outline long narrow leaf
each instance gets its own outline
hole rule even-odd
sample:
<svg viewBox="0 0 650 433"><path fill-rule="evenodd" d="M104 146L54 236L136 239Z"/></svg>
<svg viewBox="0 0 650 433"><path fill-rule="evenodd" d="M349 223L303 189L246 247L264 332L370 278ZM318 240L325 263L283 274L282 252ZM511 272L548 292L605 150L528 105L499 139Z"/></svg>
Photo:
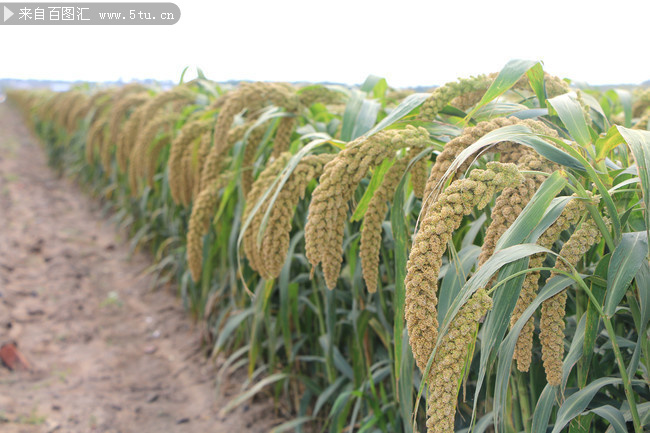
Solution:
<svg viewBox="0 0 650 433"><path fill-rule="evenodd" d="M557 388L547 384L541 394L538 400L533 416L531 427L531 433L546 433L553 408L554 407L557 393Z"/></svg>
<svg viewBox="0 0 650 433"><path fill-rule="evenodd" d="M490 86L482 98L472 111L467 116L467 118L471 118L477 110L504 93L509 89L530 69L539 63L539 61L519 59L515 59L509 61L502 69L494 81Z"/></svg>
<svg viewBox="0 0 650 433"><path fill-rule="evenodd" d="M631 130L620 126L616 126L619 132L631 149L635 159L639 177L641 180L641 186L643 193L643 198L646 227L646 232L650 232L650 131ZM647 253L650 254L650 249Z"/></svg>
<svg viewBox="0 0 650 433"><path fill-rule="evenodd" d="M603 377L605 378L596 379L584 388L576 392L566 399L559 409L556 421L552 433L559 433L572 419L581 414L599 390L603 387L609 385L622 384L621 378Z"/></svg>
<svg viewBox="0 0 650 433"><path fill-rule="evenodd" d="M621 411L617 409L610 405L605 405L597 408L592 409L584 414L593 413L607 420L616 433L627 433L628 431L626 425L625 419Z"/></svg>
<svg viewBox="0 0 650 433"><path fill-rule="evenodd" d="M623 298L628 289L631 282L639 270L642 264L647 261L646 254L648 250L648 243L647 232L636 232L632 233L624 233L620 242L617 246L612 255L609 267L607 285L607 293L605 301L604 310L605 314L610 317L614 314L619 303Z"/></svg>
<svg viewBox="0 0 650 433"><path fill-rule="evenodd" d="M266 377L249 389L234 398L220 410L220 414L223 416L244 402L250 399L264 388L279 381L289 378L289 375L282 373L276 373Z"/></svg>
<svg viewBox="0 0 650 433"><path fill-rule="evenodd" d="M498 358L497 373L495 383L494 410L495 418L495 433L501 431L500 421L503 422L503 416L507 395L511 364L516 344L520 333L528 320L541 305L543 301L559 293L571 284L574 280L563 275L559 275L550 280L539 293L533 302L529 305L515 324L510 332L500 345L498 353Z"/></svg>
<svg viewBox="0 0 650 433"><path fill-rule="evenodd" d="M575 98L570 94L563 94L548 100L549 104L553 107L569 132L572 138L582 146L587 147L591 141L591 136L584 115L582 108Z"/></svg>
<svg viewBox="0 0 650 433"><path fill-rule="evenodd" d="M410 95L406 98L383 119L365 134L370 136L386 128L400 120L422 104L431 94L426 93L416 93Z"/></svg>

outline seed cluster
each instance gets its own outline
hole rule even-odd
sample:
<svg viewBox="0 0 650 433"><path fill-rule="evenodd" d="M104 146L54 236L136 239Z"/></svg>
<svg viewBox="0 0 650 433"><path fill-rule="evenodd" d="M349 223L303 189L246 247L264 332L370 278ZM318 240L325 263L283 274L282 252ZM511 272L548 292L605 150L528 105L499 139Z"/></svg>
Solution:
<svg viewBox="0 0 650 433"><path fill-rule="evenodd" d="M94 111L96 107L100 107L104 106L105 101L108 101L112 99L117 99L121 94L121 90L117 90L114 88L106 88L95 91L86 101L85 105L80 105L75 113L71 112L70 115L71 121L75 123L75 128L79 119L86 118Z"/></svg>
<svg viewBox="0 0 650 433"><path fill-rule="evenodd" d="M409 159L405 157L397 159L387 172L368 205L364 218L361 232L360 251L360 255L364 279L369 292L374 293L377 289L377 278L379 270L379 255L381 246L382 234L382 226L388 207L388 202L391 202L397 187L401 179L405 172Z"/></svg>
<svg viewBox="0 0 650 433"><path fill-rule="evenodd" d="M321 85L312 85L298 91L298 97L302 106L309 107L315 103L321 103L325 105L338 104L343 103L343 95L341 92L329 89Z"/></svg>
<svg viewBox="0 0 650 433"><path fill-rule="evenodd" d="M574 199L568 203L558 218L538 239L537 244L549 250L560 237L561 233L579 221L585 210L585 203L581 200ZM513 358L517 363L518 370L524 372L529 370L532 360L533 335L534 331L534 320L532 316L523 327L518 337ZM510 320L511 328L517 322L525 310L532 303L536 297L540 275L539 271L528 272L522 284L520 294ZM536 268L542 265L546 257L545 253L532 255L529 261L529 268Z"/></svg>
<svg viewBox="0 0 650 433"><path fill-rule="evenodd" d="M291 154L287 152L282 154L262 171L252 186L251 190L246 198L246 206L243 216L242 221L247 222L251 217L251 222L244 233L243 242L244 250L249 262L251 268L259 271L265 268L261 252L257 245L257 240L258 232L263 220L264 211L253 212L259 201L263 198L265 194L271 187L283 170L287 163L291 158ZM264 208L265 203L261 203L260 209Z"/></svg>
<svg viewBox="0 0 650 433"><path fill-rule="evenodd" d="M110 152L111 145L109 138L110 130L108 129L110 120L111 104L112 98L103 98L98 100L97 104L91 116L90 125L90 129L97 128L96 133L100 135L95 135L96 141L91 141L87 142L87 145L91 145L92 149L86 151L96 156L99 155L99 158L103 166L105 162L105 155L108 150Z"/></svg>
<svg viewBox="0 0 650 433"><path fill-rule="evenodd" d="M140 125L140 128L144 127L149 121L155 117L159 110L168 104L173 102L180 101L185 103L193 101L195 98L195 93L186 85L181 85L167 91L159 93L155 96L146 104Z"/></svg>
<svg viewBox="0 0 650 433"><path fill-rule="evenodd" d="M515 165L489 162L486 170L472 170L467 178L454 181L420 217L420 227L414 239L407 266L405 314L411 347L418 366L423 372L437 338L438 326L436 307L438 277L442 261L442 257L452 236L454 230L458 229L464 215L469 214L475 206L481 209L486 206L495 194L505 188L516 186L522 182L523 178Z"/></svg>
<svg viewBox="0 0 650 433"><path fill-rule="evenodd" d="M434 193L442 186L441 182L445 174L459 155L463 151L488 133L503 127L520 124L525 125L534 132L556 137L557 133L540 122L533 120L521 120L513 117L505 118L501 117L487 121L481 122L474 127L467 128L457 137L447 143L442 152L438 155L432 168L423 193L423 209L427 208L435 198ZM501 142L487 150L491 153L503 153L502 162L512 162L520 165L523 156L532 152L515 143ZM478 154L471 156L460 165L455 173L461 173L467 170Z"/></svg>
<svg viewBox="0 0 650 433"><path fill-rule="evenodd" d="M428 159L425 157L414 163L410 171L411 177L411 183L415 197L422 199L424 194L425 186L427 181ZM408 158L412 160L423 150L418 148L417 148L413 148L409 151Z"/></svg>
<svg viewBox="0 0 650 433"><path fill-rule="evenodd" d="M425 121L432 121L443 108L453 100L463 95L478 92L482 94L488 89L494 78L492 75L479 75L479 76L467 78L462 78L455 82L449 82L442 86L437 88L432 92L430 97L424 102L420 110L419 119Z"/></svg>
<svg viewBox="0 0 650 433"><path fill-rule="evenodd" d="M88 130L85 149L86 162L89 164L94 164L94 161L100 149L105 146L106 135L108 130L108 120L109 112L106 110L92 122Z"/></svg>
<svg viewBox="0 0 650 433"><path fill-rule="evenodd" d="M564 320L567 295L565 289L542 303L540 326L540 340L542 348L542 358L546 374L547 382L555 387L561 383L562 375L562 363L564 352L564 332L565 324ZM576 266L590 248L601 240L601 233L593 219L587 218L571 236L563 246L559 254L564 260L558 259L555 266L559 270L570 272L570 266ZM556 275L552 273L551 278Z"/></svg>
<svg viewBox="0 0 650 433"><path fill-rule="evenodd" d="M333 154L309 155L300 161L283 186L278 195L269 216L269 220L263 235L261 245L256 254L262 258L259 271L263 278L270 279L278 277L284 264L290 244L290 233L296 205L304 197L308 183L319 176L322 172L325 164L333 159ZM268 209L268 205L264 205L258 212L264 213ZM251 227L256 234L261 227Z"/></svg>
<svg viewBox="0 0 650 433"><path fill-rule="evenodd" d="M110 139L116 146L116 160L119 168L122 172L126 169L128 161L128 156L124 151L124 147L119 145L120 141L120 134L123 130L123 124L128 113L147 102L150 98L147 94L139 93L133 93L122 99L118 100L112 109L110 123Z"/></svg>
<svg viewBox="0 0 650 433"><path fill-rule="evenodd" d="M275 136L273 143L273 147L272 156L275 157L288 150L291 143L291 136L293 132L296 122L296 117L285 117L280 120Z"/></svg>
<svg viewBox="0 0 650 433"><path fill-rule="evenodd" d="M147 99L134 111L124 127L124 136L119 138L117 154L119 167L126 167L126 159L131 159L140 152L141 155L142 150L135 150L145 138L145 134L156 128L155 125L148 126L150 123L158 121L165 112L160 110L171 104L170 108L175 104L182 106L194 102L195 94L186 84L161 93ZM175 109L174 112L180 117L180 109ZM133 169L129 166L129 176L132 176Z"/></svg>
<svg viewBox="0 0 650 433"><path fill-rule="evenodd" d="M90 98L88 95L82 92L76 92L72 91L70 94L70 98L67 109L62 111L60 114L61 123L70 135L76 130L78 122L81 117L80 115L87 105Z"/></svg>
<svg viewBox="0 0 650 433"><path fill-rule="evenodd" d="M525 181L516 187L512 188L506 188L496 201L491 214L492 223L488 227L483 243L479 257L479 268L488 259L493 255L497 243L501 237L520 215L523 210L545 179L544 175L525 175ZM527 150L519 157L518 164L518 168L522 171L539 171L549 173L557 166L550 164L533 151Z"/></svg>
<svg viewBox="0 0 650 433"><path fill-rule="evenodd" d="M278 83L258 83L244 83L237 90L232 92L221 109L214 131L214 144L210 150L202 169L201 182L201 188L209 184L221 173L223 155L229 150L228 134L235 116L243 110L256 111L270 103L283 108L289 112L296 112L299 102L293 88L289 85Z"/></svg>
<svg viewBox="0 0 650 433"><path fill-rule="evenodd" d="M464 129L462 134L448 142L442 152L437 156L428 178L423 195L423 209L425 210L434 198L432 195L440 183L444 175L461 152L486 134L502 127L516 124L518 121L513 118L499 118L489 121L481 122L477 126ZM467 168L467 164L464 164L462 169L457 170L460 172Z"/></svg>
<svg viewBox="0 0 650 433"><path fill-rule="evenodd" d="M173 200L177 203L186 203L186 182L187 180L184 159L186 155L191 156L194 149L191 146L194 141L211 129L214 123L213 119L195 119L197 120L185 123L172 143L168 161L168 170L170 190Z"/></svg>
<svg viewBox="0 0 650 433"><path fill-rule="evenodd" d="M405 129L381 131L370 137L361 137L354 141L327 164L312 197L309 208L309 216L305 231L306 255L313 267L321 263L327 287L333 290L339 275L342 258L342 244L344 233L344 225L348 208L348 204L361 180L367 173L369 169L380 165L385 159L394 157L397 150L404 148L426 148L430 142L427 129L409 126Z"/></svg>
<svg viewBox="0 0 650 433"><path fill-rule="evenodd" d="M205 159L212 141L212 128L205 132L191 143L190 149L183 154L184 156L183 170L185 174L185 178L184 189L182 193L181 199L184 206L189 206L192 201L199 193L199 184L200 180L202 163Z"/></svg>
<svg viewBox="0 0 650 433"><path fill-rule="evenodd" d="M632 116L637 117L641 116L650 106L650 89L645 89L636 93L633 105L632 106Z"/></svg>
<svg viewBox="0 0 650 433"><path fill-rule="evenodd" d="M464 368L466 364L470 346L474 339L480 319L492 308L492 300L484 289L476 292L461 308L450 324L448 331L442 338L434 359L428 379L429 394L427 400L427 433L453 433L457 399Z"/></svg>
<svg viewBox="0 0 650 433"><path fill-rule="evenodd" d="M144 118L146 107L149 102L145 102L137 107L131 114L118 134L116 154L118 166L121 170L125 171L128 170L128 163L131 153L141 131L140 125Z"/></svg>
<svg viewBox="0 0 650 433"><path fill-rule="evenodd" d="M254 128L249 134L245 146L242 162L242 172L241 174L242 188L246 196L249 192L254 179L253 173L255 158L258 148L261 143L268 128L269 122L265 122L265 123Z"/></svg>
<svg viewBox="0 0 650 433"><path fill-rule="evenodd" d="M422 105L419 116L419 120L429 121L433 121L448 103L449 104L462 110L466 110L475 105L480 101L497 76L496 72L488 75L480 75L475 77L465 78L461 78L455 82L450 82L434 90L431 95ZM569 84L557 77L545 74L544 79L544 83L546 94L550 98L569 92ZM531 90L528 78L525 75L513 85L513 89L518 90Z"/></svg>
<svg viewBox="0 0 650 433"><path fill-rule="evenodd" d="M151 185L154 173L148 169L157 162L159 153L162 147L170 142L161 140L153 141L162 129L164 134L170 134L174 123L179 119L179 113L175 112L169 113L162 112L153 119L147 123L145 128L139 135L136 143L131 152L129 168L129 181L131 188L131 192L135 195L138 191L138 182L140 178L146 179L147 183Z"/></svg>
<svg viewBox="0 0 650 433"><path fill-rule="evenodd" d="M648 130L648 126L650 125L650 110L649 110L639 118L639 120L634 124L632 129L644 130Z"/></svg>
<svg viewBox="0 0 650 433"><path fill-rule="evenodd" d="M221 178L214 181L210 187L203 189L194 202L189 222L187 240L187 255L188 265L193 280L198 282L201 277L203 262L203 237L209 229L210 220L218 201L219 191L227 178Z"/></svg>

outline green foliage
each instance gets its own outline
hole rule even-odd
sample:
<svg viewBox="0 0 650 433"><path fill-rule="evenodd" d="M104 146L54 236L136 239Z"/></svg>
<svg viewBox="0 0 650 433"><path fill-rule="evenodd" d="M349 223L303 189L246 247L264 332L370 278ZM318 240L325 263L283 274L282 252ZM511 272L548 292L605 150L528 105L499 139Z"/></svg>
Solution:
<svg viewBox="0 0 650 433"><path fill-rule="evenodd" d="M217 379L237 369L247 369L249 380L225 410L229 410L261 391L289 401L295 417L273 431L302 431L310 425L321 431L400 432L425 431L426 374L416 369L404 323L406 269L412 237L417 230L422 202L410 186L416 160L425 161L429 170L440 150L468 125L512 111L520 119L538 119L559 135L537 133L523 123L504 127L473 141L452 163L446 175L464 176L457 169L485 168L486 162L501 156L487 153L501 142L519 143L557 166L501 238L496 251L479 269L478 257L496 201L466 216L450 242L440 271L439 343L458 311L475 291L489 284L494 306L480 329L459 397L456 431L561 432L642 431L650 413L650 344L647 333L650 320L650 266L648 262L648 231L650 227L650 133L632 129L642 118L635 110L636 94L623 91L568 93L549 98L546 77L539 61L510 61L483 94L469 107L458 108L452 99L431 123L414 119L428 94L410 94L393 103L385 78L370 76L360 89L348 89L346 103L317 102L293 112L298 124L288 146L293 156L255 203L248 199L242 180L244 170L251 170L255 179L272 160L275 123L270 124L256 150L252 167L244 167L245 143L253 127L223 157L226 179L218 193L218 203L202 245L203 265L200 281L193 281L188 271L186 235L192 207L176 203L171 197L167 147L156 157L154 183L133 192L127 174L118 169L111 142L111 167L104 167L97 152L87 160L87 132L103 108L101 97L75 120L71 130L56 111L67 112L65 95L48 92L9 92L10 99L20 106L42 140L52 166L72 177L102 200L118 225L129 232L133 249L144 248L157 259L152 269L162 282L173 282L194 319L204 322L213 354L223 353L226 359ZM359 230L369 202L393 160L388 159L370 170L355 192L345 224L341 273L335 290L326 289L321 269L312 269L305 254L304 232L311 194L319 180L309 181L303 198L293 208L289 248L279 277L265 281L252 269L240 246L256 212L263 212L262 222L254 235L258 246L272 223L272 208L300 161L309 154L336 153L354 139L386 129L402 129L409 124L426 127L433 145L414 158L399 184L383 226L377 293L366 293L359 257ZM529 317L538 317L541 303L564 290L568 291L562 385L554 388L546 383L539 348L534 347L532 369L524 374L513 369L512 357L518 337ZM577 228L573 224L550 249L535 245L542 233L557 220L572 194L587 204L580 221L593 217L604 240L592 246L578 262L558 270L560 248ZM181 119L171 129L171 139L193 118L218 118L221 107L213 101L230 93L201 76L200 83L184 83L197 96L183 106ZM538 296L515 324L508 324L526 273L541 270ZM542 252L549 253L541 268L529 269L529 257ZM257 122L287 115L280 106ZM243 112L235 119L234 128L255 114ZM513 87L523 77L529 79L529 88ZM308 86L296 94L320 91L320 86ZM90 98L97 91L90 86L83 90Z"/></svg>

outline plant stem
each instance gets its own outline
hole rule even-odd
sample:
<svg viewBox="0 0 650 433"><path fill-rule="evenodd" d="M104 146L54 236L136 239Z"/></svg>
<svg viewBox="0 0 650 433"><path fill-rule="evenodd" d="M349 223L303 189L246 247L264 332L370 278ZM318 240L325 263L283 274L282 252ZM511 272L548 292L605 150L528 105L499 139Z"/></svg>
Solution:
<svg viewBox="0 0 650 433"><path fill-rule="evenodd" d="M580 277L574 267L572 271L574 278L585 292L593 304L596 308L604 323L612 344L613 353L614 352L623 383L627 401L630 407L630 411L633 419L635 433L643 433L634 395L621 352L616 339L616 334L613 328L610 318L604 312L592 293Z"/></svg>
<svg viewBox="0 0 650 433"><path fill-rule="evenodd" d="M513 381L511 381L509 386L510 390L510 397L506 405L506 411L512 415L508 419L509 423L508 424L509 430L514 433L521 431L522 426L521 411L516 409L520 407L520 400L517 398L515 385Z"/></svg>
<svg viewBox="0 0 650 433"><path fill-rule="evenodd" d="M531 416L530 409L529 390L526 386L523 373L517 371L517 377L516 377L518 392L518 396L521 414L522 422L525 433L531 433Z"/></svg>
<svg viewBox="0 0 650 433"><path fill-rule="evenodd" d="M643 432L631 384L623 359L610 318L604 312L600 304L596 299L594 295L575 269L572 265L562 258L562 256L558 256L558 259L562 259L571 269L571 274L561 271L557 272L565 275L573 277L580 287L586 293L590 300L597 310L604 323L612 344L612 348L615 355L623 384L627 400L630 407L630 411L633 419L634 428L635 433L643 433Z"/></svg>
<svg viewBox="0 0 650 433"><path fill-rule="evenodd" d="M629 404L634 426L635 433L643 433L634 395L629 377L628 377L624 362L616 339L616 335L613 328L609 317L603 315L602 318L611 341L613 350L615 355L623 383L626 396Z"/></svg>

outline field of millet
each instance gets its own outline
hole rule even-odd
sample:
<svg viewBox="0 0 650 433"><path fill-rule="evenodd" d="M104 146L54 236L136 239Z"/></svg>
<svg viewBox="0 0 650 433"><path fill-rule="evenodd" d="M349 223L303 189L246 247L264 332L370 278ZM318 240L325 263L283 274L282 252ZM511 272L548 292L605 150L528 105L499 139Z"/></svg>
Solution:
<svg viewBox="0 0 650 433"><path fill-rule="evenodd" d="M111 216L132 251L146 252L153 260L146 277L165 289L145 296L158 299L172 288L197 325L192 334L202 337L203 350L217 366L204 383L221 391L237 377L236 392L219 407L220 416L231 414L261 395L271 406L262 431L395 432L643 432L650 428L650 271L648 242L650 189L650 89L591 89L545 73L539 62L513 60L497 73L459 79L424 93L395 90L373 75L357 88L258 82L224 87L201 76L167 90L134 83L115 88L85 83L65 92L42 90L8 92L9 102L38 137L51 169L75 183ZM101 279L102 263L95 258L76 266L91 279ZM98 242L82 226L78 235L93 244ZM178 354L179 346L169 343L157 349ZM117 299L141 299L142 294L120 293ZM90 286L87 297L108 297L106 289L94 295ZM27 267L31 260L25 259L10 267ZM120 375L117 365L104 374ZM132 345L127 337L114 345Z"/></svg>

